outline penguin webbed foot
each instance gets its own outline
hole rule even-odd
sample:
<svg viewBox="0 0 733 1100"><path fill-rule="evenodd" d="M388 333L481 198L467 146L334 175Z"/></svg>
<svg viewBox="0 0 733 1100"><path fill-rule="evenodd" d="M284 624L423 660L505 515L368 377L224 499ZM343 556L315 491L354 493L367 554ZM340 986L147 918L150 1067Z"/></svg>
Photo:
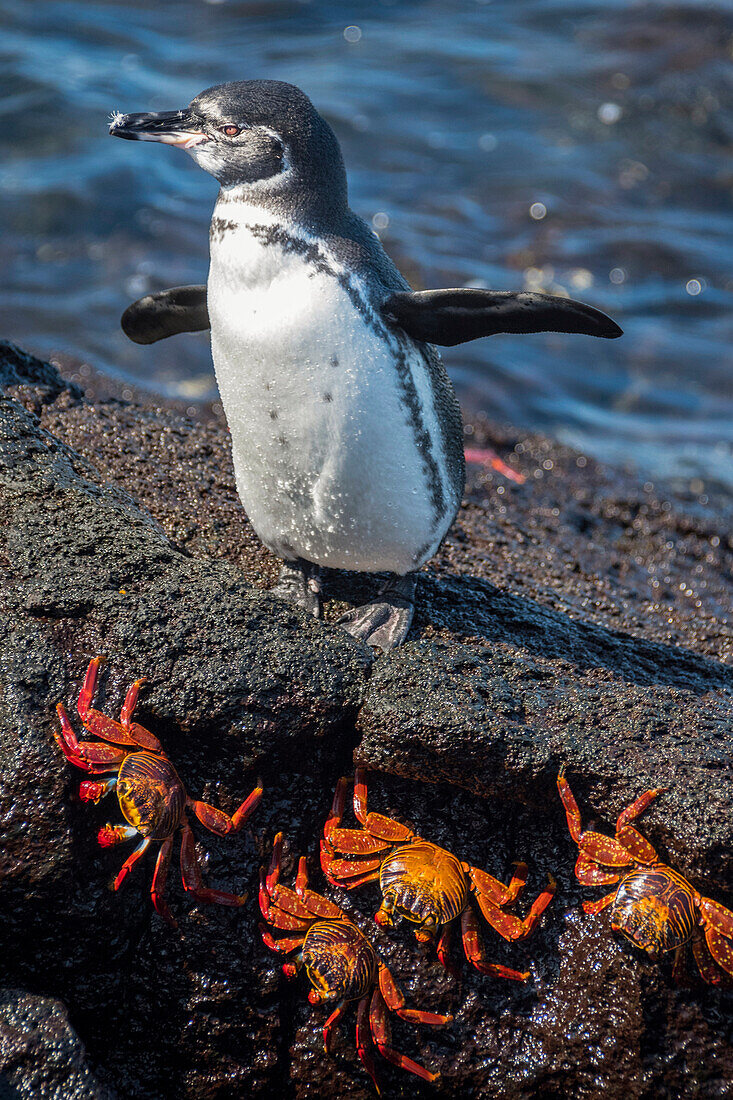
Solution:
<svg viewBox="0 0 733 1100"><path fill-rule="evenodd" d="M320 571L317 565L299 559L295 561L283 561L277 584L269 590L271 595L285 602L298 607L317 618L321 618L321 592Z"/></svg>
<svg viewBox="0 0 733 1100"><path fill-rule="evenodd" d="M349 611L339 618L338 623L355 638L372 647L379 648L386 652L402 644L408 635L414 614L415 601L416 577L413 573L405 576L392 578L383 587L375 601Z"/></svg>

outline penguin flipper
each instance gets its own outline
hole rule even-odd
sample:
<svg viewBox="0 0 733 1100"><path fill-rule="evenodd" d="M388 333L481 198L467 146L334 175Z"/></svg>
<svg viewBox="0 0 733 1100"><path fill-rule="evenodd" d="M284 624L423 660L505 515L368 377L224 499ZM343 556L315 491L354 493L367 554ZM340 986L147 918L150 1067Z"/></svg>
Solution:
<svg viewBox="0 0 733 1100"><path fill-rule="evenodd" d="M129 339L140 344L150 344L179 333L204 331L210 328L205 285L176 287L142 297L127 308L121 317L121 327Z"/></svg>
<svg viewBox="0 0 733 1100"><path fill-rule="evenodd" d="M380 311L385 320L400 327L413 339L444 346L450 346L499 333L531 333L548 331L578 333L611 339L621 336L624 332L616 323L599 310L569 298L532 292L502 292L473 288L458 288L416 292L400 291L394 293L382 303Z"/></svg>

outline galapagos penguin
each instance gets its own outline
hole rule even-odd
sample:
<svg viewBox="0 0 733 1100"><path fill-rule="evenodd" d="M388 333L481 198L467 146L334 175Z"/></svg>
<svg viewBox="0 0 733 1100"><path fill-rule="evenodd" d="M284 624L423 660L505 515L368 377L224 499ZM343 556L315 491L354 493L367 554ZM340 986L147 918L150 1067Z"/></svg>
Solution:
<svg viewBox="0 0 733 1100"><path fill-rule="evenodd" d="M231 437L237 489L257 535L283 563L274 594L319 615L321 567L390 574L377 600L341 618L346 631L383 651L403 642L413 617L416 571L436 552L453 521L462 499L465 475L461 416L455 393L434 345L452 345L500 332L564 331L611 338L621 335L620 327L599 311L569 299L540 294L451 289L412 292L370 228L348 207L346 175L339 144L332 130L300 88L278 81L252 79L210 87L179 111L113 115L109 134L125 139L156 141L181 147L221 184L210 228L210 268L207 286L179 287L145 296L125 310L121 325L129 338L144 345L181 332L211 330L212 358Z"/></svg>

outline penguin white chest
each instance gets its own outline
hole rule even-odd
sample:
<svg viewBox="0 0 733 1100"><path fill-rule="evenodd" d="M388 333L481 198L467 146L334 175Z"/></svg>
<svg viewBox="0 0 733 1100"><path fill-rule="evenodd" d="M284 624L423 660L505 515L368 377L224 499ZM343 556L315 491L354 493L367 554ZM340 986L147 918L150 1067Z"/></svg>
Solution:
<svg viewBox="0 0 733 1100"><path fill-rule="evenodd" d="M435 506L435 477L442 475L442 455L426 453L440 437L426 364L418 348L390 336L372 312L362 288L319 244L271 221L263 211L231 202L218 204L213 221L208 296L214 366L230 430L237 489L257 534L272 551L288 561L297 558L336 568L406 573L433 554L447 527ZM412 401L405 400L405 372L409 373Z"/></svg>

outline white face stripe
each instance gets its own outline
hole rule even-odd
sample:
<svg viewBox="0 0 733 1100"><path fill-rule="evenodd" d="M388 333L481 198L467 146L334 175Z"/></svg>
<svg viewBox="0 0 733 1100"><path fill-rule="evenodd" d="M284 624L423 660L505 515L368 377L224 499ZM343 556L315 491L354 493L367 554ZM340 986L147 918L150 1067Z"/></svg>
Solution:
<svg viewBox="0 0 733 1100"><path fill-rule="evenodd" d="M280 173L244 184L222 185L220 200L223 193L246 187L248 194L266 190L270 192L282 190L290 184L293 174L288 147L279 133L265 126L248 127L249 132L259 131L272 137L282 145L283 152ZM215 175L226 164L226 146L219 143L214 139L210 139L204 134L201 141L181 145L203 170ZM221 125L238 125L235 121Z"/></svg>

